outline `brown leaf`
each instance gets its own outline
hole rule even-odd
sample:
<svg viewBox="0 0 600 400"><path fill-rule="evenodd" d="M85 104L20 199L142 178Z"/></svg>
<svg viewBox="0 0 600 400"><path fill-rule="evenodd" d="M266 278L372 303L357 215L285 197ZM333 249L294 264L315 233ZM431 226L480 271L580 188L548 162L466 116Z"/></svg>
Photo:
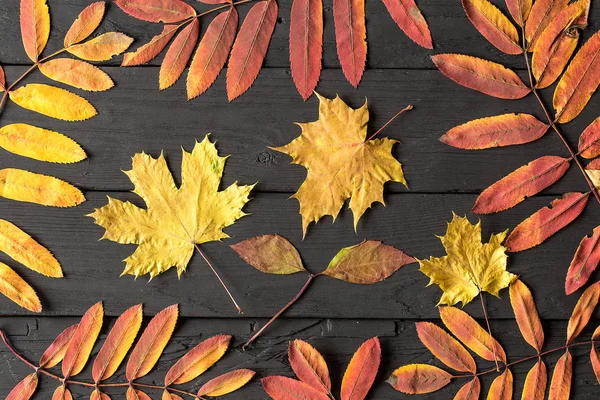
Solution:
<svg viewBox="0 0 600 400"><path fill-rule="evenodd" d="M154 1L142 0L115 0L115 2L123 11L137 19L155 23L159 22L170 23L182 21L196 15L196 13L193 7L180 0L158 0Z"/></svg>
<svg viewBox="0 0 600 400"><path fill-rule="evenodd" d="M523 400L544 400L547 383L547 371L544 362L540 359L529 371L526 377L521 398Z"/></svg>
<svg viewBox="0 0 600 400"><path fill-rule="evenodd" d="M362 344L354 354L344 374L342 382L340 394L341 400L361 400L365 398L373 384L379 368L381 356L381 349L378 337L373 337Z"/></svg>
<svg viewBox="0 0 600 400"><path fill-rule="evenodd" d="M522 50L519 44L519 36L516 28L510 21L497 7L487 0L462 0L462 4L468 18L479 32L492 44L500 50L508 54L521 54Z"/></svg>
<svg viewBox="0 0 600 400"><path fill-rule="evenodd" d="M430 31L427 23L420 10L414 0L382 0L388 11L396 23L409 38L422 47L429 49L433 49L433 45Z"/></svg>
<svg viewBox="0 0 600 400"><path fill-rule="evenodd" d="M46 46L50 32L50 16L46 0L20 0L20 22L23 45L28 56L32 61L37 62L40 55Z"/></svg>
<svg viewBox="0 0 600 400"><path fill-rule="evenodd" d="M292 73L292 77L298 91L304 100L311 96L318 83L322 67L323 19L323 13L322 0L294 0L292 4L290 19L290 37L289 41L290 55L290 65Z"/></svg>
<svg viewBox="0 0 600 400"><path fill-rule="evenodd" d="M539 353L542 349L544 342L544 333L536 306L530 291L525 284L518 280L514 280L509 289L511 306L512 306L519 328L526 342L536 349Z"/></svg>
<svg viewBox="0 0 600 400"><path fill-rule="evenodd" d="M566 343L568 344L580 334L589 321L597 305L600 298L600 282L596 282L596 283L587 288L581 296L578 301L569 320L567 330L567 338Z"/></svg>
<svg viewBox="0 0 600 400"><path fill-rule="evenodd" d="M15 386L8 395L5 400L27 400L31 398L37 389L38 381L37 373L34 372L26 377Z"/></svg>
<svg viewBox="0 0 600 400"><path fill-rule="evenodd" d="M280 274L291 274L299 272L307 272L303 265L299 254L295 247L286 239L278 235L263 235L254 237L230 246L243 260L263 273Z"/></svg>
<svg viewBox="0 0 600 400"><path fill-rule="evenodd" d="M456 394L453 400L478 400L481 390L481 386L479 378L475 377L468 383L462 386Z"/></svg>
<svg viewBox="0 0 600 400"><path fill-rule="evenodd" d="M84 40L91 35L101 22L105 11L105 1L98 1L89 5L82 11L69 29L64 39L64 46L67 47L80 42Z"/></svg>
<svg viewBox="0 0 600 400"><path fill-rule="evenodd" d="M345 76L348 81L355 87L357 87L362 77L365 68L367 51L365 17L365 0L333 0L333 14L338 58Z"/></svg>
<svg viewBox="0 0 600 400"><path fill-rule="evenodd" d="M430 393L438 390L450 383L452 376L445 371L435 366L424 364L410 364L399 368L393 372L387 381L394 389L407 394L421 394Z"/></svg>
<svg viewBox="0 0 600 400"><path fill-rule="evenodd" d="M174 40L166 54L161 66L159 76L159 86L161 90L165 89L173 85L179 78L183 72L190 58L198 40L200 32L200 25L197 19L195 19L183 29L181 31Z"/></svg>
<svg viewBox="0 0 600 400"><path fill-rule="evenodd" d="M25 281L13 270L5 264L0 262L0 293L4 295L22 307L34 312L42 312L42 307L39 299L33 288Z"/></svg>
<svg viewBox="0 0 600 400"><path fill-rule="evenodd" d="M597 267L600 261L600 226L594 228L592 236L585 236L580 243L568 269L565 285L565 291L567 296L583 286L588 280L592 273Z"/></svg>
<svg viewBox="0 0 600 400"><path fill-rule="evenodd" d="M76 330L73 335L66 350L62 364L62 370L63 376L67 379L80 373L87 362L100 331L104 314L103 309L102 302L98 302L86 311L79 323Z"/></svg>
<svg viewBox="0 0 600 400"><path fill-rule="evenodd" d="M204 384L198 391L197 396L209 396L213 397L222 396L237 390L242 387L251 380L255 373L254 371L247 369L239 369L224 374L212 379Z"/></svg>
<svg viewBox="0 0 600 400"><path fill-rule="evenodd" d="M455 339L435 324L428 322L417 322L416 327L418 336L422 343L429 349L432 354L447 366L461 372L476 372L476 366L475 361L468 351Z"/></svg>
<svg viewBox="0 0 600 400"><path fill-rule="evenodd" d="M326 394L331 393L331 382L327 365L321 354L313 347L309 344L301 340L295 340L289 342L288 356L289 362L297 377L302 381L319 391Z"/></svg>
<svg viewBox="0 0 600 400"><path fill-rule="evenodd" d="M125 53L123 59L121 66L133 66L145 64L159 55L160 53L166 46L177 31L179 27L172 25L165 25L162 32L154 37L147 43L139 47L136 51Z"/></svg>
<svg viewBox="0 0 600 400"><path fill-rule="evenodd" d="M513 391L513 377L511 372L507 367L504 372L499 376L495 378L490 387L487 398L490 400L511 400Z"/></svg>
<svg viewBox="0 0 600 400"><path fill-rule="evenodd" d="M66 351L72 337L77 330L78 324L74 324L61 332L46 350L41 357L39 364L41 368L51 368L55 366L63 360Z"/></svg>
<svg viewBox="0 0 600 400"><path fill-rule="evenodd" d="M596 157L600 155L600 117L598 117L589 125L585 129L581 134L579 139L578 146L578 150L582 157L590 159Z"/></svg>
<svg viewBox="0 0 600 400"><path fill-rule="evenodd" d="M330 397L320 392L303 382L290 378L282 376L269 376L261 380L264 389L273 400L295 400L299 399L322 400L330 400Z"/></svg>
<svg viewBox="0 0 600 400"><path fill-rule="evenodd" d="M558 361L555 366L549 390L548 400L567 400L570 398L570 394L572 377L572 357L568 349L567 349L565 353Z"/></svg>

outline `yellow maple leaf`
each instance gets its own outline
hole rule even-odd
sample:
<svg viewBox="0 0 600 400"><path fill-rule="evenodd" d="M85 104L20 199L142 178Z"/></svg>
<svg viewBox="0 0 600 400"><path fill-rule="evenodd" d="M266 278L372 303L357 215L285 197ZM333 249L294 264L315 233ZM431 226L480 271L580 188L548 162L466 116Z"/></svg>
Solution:
<svg viewBox="0 0 600 400"><path fill-rule="evenodd" d="M140 275L149 274L151 278L175 266L179 276L184 272L197 244L218 240L230 237L222 230L246 214L242 210L254 185L239 186L236 182L223 191L218 191L226 158L218 156L215 145L208 140L208 134L201 143L197 142L192 152L183 151L181 187L177 188L162 153L157 160L144 153L138 153L133 158L131 170L125 172L134 185L134 192L144 199L148 209L140 208L129 202L124 202L109 197L108 204L90 214L97 224L105 228L104 238L123 244L138 244L136 251L125 260L126 266L123 274Z"/></svg>
<svg viewBox="0 0 600 400"><path fill-rule="evenodd" d="M349 207L353 212L355 230L361 216L375 201L384 204L383 195L383 185L388 181L406 183L401 165L391 154L392 148L397 141L389 138L366 140L369 115L366 101L359 109L352 109L338 97L332 100L323 97L317 94L320 102L319 109L319 119L313 122L297 124L302 128L302 134L287 145L273 149L290 155L293 159L292 163L304 166L307 170L307 177L293 197L299 200L304 236L309 224L317 221L325 215L330 215L335 219L346 200L350 197Z"/></svg>
<svg viewBox="0 0 600 400"><path fill-rule="evenodd" d="M497 297L500 290L509 286L518 276L506 271L507 263L506 247L502 245L508 231L492 235L488 243L482 243L480 222L474 225L465 217L460 217L454 214L453 219L448 225L446 235L439 237L448 255L441 257L431 257L427 260L419 260L420 270L431 279L429 284L438 284L443 291L439 304L454 305L459 302L466 304L472 300L483 290Z"/></svg>

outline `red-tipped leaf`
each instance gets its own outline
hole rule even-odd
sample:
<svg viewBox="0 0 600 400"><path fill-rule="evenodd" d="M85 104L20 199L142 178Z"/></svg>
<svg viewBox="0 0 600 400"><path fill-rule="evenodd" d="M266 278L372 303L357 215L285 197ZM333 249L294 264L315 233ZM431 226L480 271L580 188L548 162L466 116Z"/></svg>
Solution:
<svg viewBox="0 0 600 400"><path fill-rule="evenodd" d="M179 28L173 25L165 25L162 32L152 38L150 42L141 46L136 51L125 53L121 66L132 66L141 65L146 63L158 56L167 45Z"/></svg>
<svg viewBox="0 0 600 400"><path fill-rule="evenodd" d="M570 398L570 394L572 377L572 357L568 349L558 361L555 366L550 385L548 400L567 400Z"/></svg>
<svg viewBox="0 0 600 400"><path fill-rule="evenodd" d="M204 384L198 391L197 396L207 396L216 397L225 395L237 390L242 387L251 380L255 373L254 371L247 369L239 369L224 374L212 379Z"/></svg>
<svg viewBox="0 0 600 400"><path fill-rule="evenodd" d="M515 280L510 286L509 291L511 304L520 330L526 342L540 353L544 343L544 333L536 306L530 291L525 284L519 280Z"/></svg>
<svg viewBox="0 0 600 400"><path fill-rule="evenodd" d="M319 391L326 394L330 393L331 389L331 382L327 365L321 354L313 347L309 344L301 340L294 340L289 343L288 356L289 362L297 377L302 381Z"/></svg>
<svg viewBox="0 0 600 400"><path fill-rule="evenodd" d="M32 61L36 62L47 44L50 32L50 16L46 0L20 0L20 24L23 44L27 55Z"/></svg>
<svg viewBox="0 0 600 400"><path fill-rule="evenodd" d="M481 384L479 378L475 377L468 383L463 385L455 395L454 400L478 400L481 390Z"/></svg>
<svg viewBox="0 0 600 400"><path fill-rule="evenodd" d="M372 386L379 368L381 356L381 349L378 337L373 337L362 344L353 356L344 374L341 387L341 400L359 400L364 399Z"/></svg>
<svg viewBox="0 0 600 400"><path fill-rule="evenodd" d="M159 74L159 88L162 90L172 86L179 78L183 72L194 50L200 34L200 24L196 18L191 23L186 26L177 36L169 48L162 63Z"/></svg>
<svg viewBox="0 0 600 400"><path fill-rule="evenodd" d="M511 372L507 367L504 372L499 376L495 378L490 387L487 398L491 400L512 400L513 388L513 377Z"/></svg>
<svg viewBox="0 0 600 400"><path fill-rule="evenodd" d="M547 371L546 366L542 360L539 360L529 371L526 377L521 398L523 400L544 400L547 382Z"/></svg>
<svg viewBox="0 0 600 400"><path fill-rule="evenodd" d="M322 0L293 0L290 18L290 38L289 42L290 50L290 62L293 80L300 94L304 100L308 99L317 85L320 76L322 64L323 22Z"/></svg>
<svg viewBox="0 0 600 400"><path fill-rule="evenodd" d="M81 12L68 31L64 39L64 45L67 47L80 42L84 40L91 35L101 22L105 11L105 1L98 1L89 5Z"/></svg>
<svg viewBox="0 0 600 400"><path fill-rule="evenodd" d="M600 155L600 117L598 117L589 125L586 128L581 134L579 139L578 148L581 156L589 159L594 158Z"/></svg>
<svg viewBox="0 0 600 400"><path fill-rule="evenodd" d="M356 88L359 84L365 68L367 51L365 17L365 0L333 0L333 10L337 49L338 58L340 62L343 72L349 82Z"/></svg>
<svg viewBox="0 0 600 400"><path fill-rule="evenodd" d="M568 344L579 335L588 323L597 305L600 298L600 282L597 282L586 289L578 301L568 322L566 343Z"/></svg>
<svg viewBox="0 0 600 400"><path fill-rule="evenodd" d="M63 360L66 351L70 341L77 329L77 323L67 328L56 337L56 338L46 350L43 354L40 360L40 367L45 368L51 368L55 366Z"/></svg>
<svg viewBox="0 0 600 400"><path fill-rule="evenodd" d="M330 400L330 397L325 394L320 392L309 385L305 383L288 377L280 376L269 376L261 380L264 389L273 400L296 400L300 399L321 400Z"/></svg>
<svg viewBox="0 0 600 400"><path fill-rule="evenodd" d="M38 382L38 378L35 372L26 377L15 386L8 395L5 400L27 400L31 398L35 392L37 388Z"/></svg>
<svg viewBox="0 0 600 400"><path fill-rule="evenodd" d="M466 14L469 19L478 31L492 44L497 48L507 54L520 54L522 50L519 44L519 35L516 28L511 22L497 7L487 0L462 0L462 4Z"/></svg>
<svg viewBox="0 0 600 400"><path fill-rule="evenodd" d="M533 4L531 11L525 25L525 35L530 50L533 50L535 42L547 26L561 10L565 8L569 2L569 0L535 0Z"/></svg>

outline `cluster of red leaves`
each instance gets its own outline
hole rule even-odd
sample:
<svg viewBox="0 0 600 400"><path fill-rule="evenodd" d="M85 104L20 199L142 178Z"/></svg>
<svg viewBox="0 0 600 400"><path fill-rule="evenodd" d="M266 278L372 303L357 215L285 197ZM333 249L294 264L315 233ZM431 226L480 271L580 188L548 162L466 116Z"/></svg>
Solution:
<svg viewBox="0 0 600 400"><path fill-rule="evenodd" d="M160 68L159 86L161 90L170 87L179 79L191 58L187 80L187 96L189 100L203 94L213 83L229 58L226 81L227 94L230 101L241 95L253 84L260 70L277 21L278 11L276 0L262 0L254 4L246 16L238 33L238 13L236 7L254 0L198 0L205 4L223 5L198 14L193 7L181 0L115 0L116 4L125 12L138 19L155 23L165 23L161 33L135 51L125 55L122 66L132 66L144 64L158 56L174 37ZM294 83L304 99L310 97L319 80L322 66L323 8L321 0L294 0L290 17L290 62ZM333 7L338 57L344 73L349 82L357 87L365 69L367 50L364 0L343 1L334 0ZM425 48L432 48L432 39L427 23L413 0L383 0L395 23L414 41ZM196 48L200 35L200 18L212 12L224 10L212 20Z"/></svg>
<svg viewBox="0 0 600 400"><path fill-rule="evenodd" d="M481 388L479 376L497 371L500 373L491 384L487 398L491 400L511 400L513 392L513 378L509 366L530 360L537 360L526 376L521 399L536 400L544 400L548 378L547 369L542 357L547 354L557 351L565 351L555 365L549 388L548 399L568 399L570 395L573 367L573 359L569 349L574 346L592 343L590 355L592 367L600 383L600 356L595 346L600 336L600 326L594 331L591 341L581 342L573 342L589 322L600 298L600 282L596 283L585 290L574 309L568 324L566 342L564 346L543 352L544 338L544 331L531 293L525 284L518 280L510 285L510 301L520 331L525 341L536 350L536 355L508 363L505 351L499 343L467 313L455 307L439 307L440 316L444 324L454 337L433 323L425 322L416 323L417 332L420 340L440 362L456 371L466 373L465 375L454 376L442 369L433 365L423 364L412 364L401 367L394 372L388 381L394 388L404 393L412 394L429 393L441 389L454 379L470 379L458 392L453 399L474 400L479 398ZM485 360L500 362L500 367L478 373L475 361L464 346Z"/></svg>
<svg viewBox="0 0 600 400"><path fill-rule="evenodd" d="M487 0L462 0L463 6L469 19L481 34L500 50L508 54L524 54L529 74L529 85L525 84L515 72L497 63L462 54L440 54L433 57L433 61L442 73L459 84L494 97L505 99L519 99L533 92L547 117L547 122L542 122L532 115L520 113L505 114L474 120L453 128L441 137L441 141L453 147L474 150L527 143L540 138L552 127L568 149L569 157L543 156L512 172L483 191L473 207L473 211L480 214L496 213L513 207L556 182L566 173L572 161L580 168L591 190L585 193L573 192L565 194L551 203L551 208L544 207L519 224L508 237L506 245L512 252L523 251L538 245L568 225L581 214L591 193L600 202L593 180L592 172L599 168L597 159L589 164L585 171L579 156L590 159L600 155L600 118L591 123L581 135L577 154L568 144L557 125L571 121L583 110L600 83L600 33L594 34L570 61L578 43L579 29L586 28L590 4L590 0L580 0L569 4L568 0L550 1L546 0L528 1L506 0L507 8L521 30L521 41L516 27L500 10ZM600 229L596 228L592 237L584 237L570 266L565 285L566 293L570 294L585 284L600 261ZM537 91L555 82L560 77L552 98L555 115L551 116ZM527 52L533 52L531 63Z"/></svg>

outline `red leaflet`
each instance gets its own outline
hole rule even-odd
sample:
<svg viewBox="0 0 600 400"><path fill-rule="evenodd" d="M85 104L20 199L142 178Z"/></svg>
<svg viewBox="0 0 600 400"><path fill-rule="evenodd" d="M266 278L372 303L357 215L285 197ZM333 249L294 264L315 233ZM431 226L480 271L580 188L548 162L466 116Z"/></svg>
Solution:
<svg viewBox="0 0 600 400"><path fill-rule="evenodd" d="M524 26L525 22L528 17L532 7L532 0L506 0L506 4L509 11L514 20L521 26Z"/></svg>
<svg viewBox="0 0 600 400"><path fill-rule="evenodd" d="M477 199L472 211L479 214L487 214L502 211L510 208L520 203L527 197L533 196L554 183L563 176L570 166L570 158L564 158L556 156L543 156L519 168L495 183L483 191Z"/></svg>
<svg viewBox="0 0 600 400"><path fill-rule="evenodd" d="M80 321L70 341L62 363L62 372L64 377L67 378L74 376L81 372L87 362L95 342L99 334L101 328L104 313L102 303L98 302L89 309L84 315Z"/></svg>
<svg viewBox="0 0 600 400"><path fill-rule="evenodd" d="M516 99L524 97L530 92L530 88L525 85L515 72L499 64L486 60L470 56L458 54L439 54L432 56L432 60L443 74L460 85L476 90L494 97L506 99Z"/></svg>
<svg viewBox="0 0 600 400"><path fill-rule="evenodd" d="M594 228L592 237L587 236L582 239L571 263L567 274L565 286L565 291L567 295L572 293L584 285L588 280L592 273L597 267L600 261L600 225L599 227Z"/></svg>
<svg viewBox="0 0 600 400"><path fill-rule="evenodd" d="M598 117L583 131L579 139L578 149L582 157L588 158L588 159L597 157L600 153L600 117Z"/></svg>
<svg viewBox="0 0 600 400"><path fill-rule="evenodd" d="M471 150L475 150L521 144L530 142L538 139L544 135L547 131L549 126L533 116L529 114L520 114L510 113L473 120L453 128L441 137L440 141L453 147Z"/></svg>
<svg viewBox="0 0 600 400"><path fill-rule="evenodd" d="M153 400L147 394L130 386L127 390L126 395L126 399L129 400Z"/></svg>
<svg viewBox="0 0 600 400"><path fill-rule="evenodd" d="M196 15L195 9L181 0L115 0L115 3L126 13L138 19L150 22L161 22L170 23L182 21Z"/></svg>
<svg viewBox="0 0 600 400"><path fill-rule="evenodd" d="M505 15L495 6L487 0L462 0L462 4L466 14L469 19L478 31L492 44L500 50L508 54L521 54L522 50L519 44L519 36L515 27Z"/></svg>
<svg viewBox="0 0 600 400"><path fill-rule="evenodd" d="M89 37L100 24L105 12L105 1L99 1L91 4L82 11L74 22L65 36L64 41L65 48L80 42Z"/></svg>
<svg viewBox="0 0 600 400"><path fill-rule="evenodd" d="M558 360L553 373L548 396L549 400L567 400L570 398L570 394L572 377L572 357L568 349L567 349L564 355Z"/></svg>
<svg viewBox="0 0 600 400"><path fill-rule="evenodd" d="M536 40L546 27L562 9L566 7L570 0L536 0L533 5L525 26L525 33L526 39L529 43L529 49L532 50Z"/></svg>
<svg viewBox="0 0 600 400"><path fill-rule="evenodd" d="M507 367L505 372L496 378L495 378L490 387L488 394L488 399L499 400L511 400L513 391L513 377L511 372Z"/></svg>
<svg viewBox="0 0 600 400"><path fill-rule="evenodd" d="M480 379L476 377L468 383L462 386L459 391L455 394L454 400L478 400L481 389Z"/></svg>
<svg viewBox="0 0 600 400"><path fill-rule="evenodd" d="M134 52L129 52L124 55L121 66L132 66L144 64L148 62L160 54L177 31L179 27L172 25L167 25L163 27L163 31L158 35L154 36L150 42L140 47Z"/></svg>
<svg viewBox="0 0 600 400"><path fill-rule="evenodd" d="M189 25L182 29L173 42L166 54L160 69L159 78L159 86L161 90L168 88L176 82L183 72L189 60L198 40L200 31L200 25L197 19L194 19Z"/></svg>
<svg viewBox="0 0 600 400"><path fill-rule="evenodd" d="M419 338L424 345L430 350L433 355L446 365L458 371L476 373L476 368L475 361L468 351L455 339L439 327L432 323L426 322L417 322L416 327Z"/></svg>
<svg viewBox="0 0 600 400"><path fill-rule="evenodd" d="M380 343L377 337L373 337L362 344L353 356L345 372L342 383L340 395L342 400L360 400L365 398L374 381L378 371L381 357L381 352Z"/></svg>
<svg viewBox="0 0 600 400"><path fill-rule="evenodd" d="M20 0L20 22L23 45L28 56L32 61L36 62L46 45L49 37L50 29L50 17L48 7L45 0Z"/></svg>
<svg viewBox="0 0 600 400"><path fill-rule="evenodd" d="M290 17L290 60L292 75L296 87L304 100L308 99L317 85L321 71L323 32L323 23L322 0L294 0L292 5Z"/></svg>
<svg viewBox="0 0 600 400"><path fill-rule="evenodd" d="M164 400L183 400L181 397L175 394L168 391L169 390L164 390L161 399Z"/></svg>
<svg viewBox="0 0 600 400"><path fill-rule="evenodd" d="M3 69L0 65L0 91L3 91L5 88L6 83L5 78L5 74Z"/></svg>
<svg viewBox="0 0 600 400"><path fill-rule="evenodd" d="M323 393L327 394L331 392L331 382L327 365L321 354L313 347L309 344L301 340L294 340L289 343L288 356L290 364L296 375L299 379L309 385L313 388Z"/></svg>
<svg viewBox="0 0 600 400"><path fill-rule="evenodd" d="M53 400L72 400L73 398L71 393L68 388L64 386L61 386L57 387L53 394L52 399Z"/></svg>
<svg viewBox="0 0 600 400"><path fill-rule="evenodd" d="M539 360L530 370L527 375L524 383L522 395L522 399L531 400L544 400L545 393L547 382L547 372L546 367L543 361Z"/></svg>
<svg viewBox="0 0 600 400"><path fill-rule="evenodd" d="M593 370L598 382L600 383L600 355L596 347L596 343L592 343L590 355L591 362ZM595 340L600 336L600 327L597 327L592 335L592 339Z"/></svg>
<svg viewBox="0 0 600 400"><path fill-rule="evenodd" d="M452 376L445 371L435 366L424 364L410 364L399 368L392 373L387 382L397 390L407 394L421 394L433 392L447 385L451 380Z"/></svg>
<svg viewBox="0 0 600 400"><path fill-rule="evenodd" d="M67 328L62 332L56 338L43 354L40 360L40 367L45 368L51 368L55 366L62 361L70 341L78 326L79 325L75 324Z"/></svg>
<svg viewBox="0 0 600 400"><path fill-rule="evenodd" d="M229 0L197 0L200 1L202 3L207 4L211 4L215 5L216 4L220 4L231 3L231 1Z"/></svg>
<svg viewBox="0 0 600 400"><path fill-rule="evenodd" d="M591 318L593 312L597 305L600 298L600 282L596 282L596 283L587 288L578 301L569 320L567 330L567 338L566 343L569 343L578 336L585 327Z"/></svg>
<svg viewBox="0 0 600 400"><path fill-rule="evenodd" d="M430 31L427 23L421 12L413 0L383 0L384 3L388 11L394 20L404 33L416 43L425 48L432 49L433 45Z"/></svg>
<svg viewBox="0 0 600 400"><path fill-rule="evenodd" d="M227 12L224 12L215 17L208 27L197 49L190 66L187 79L187 94L188 100L198 96L206 91L216 79L225 64L235 37L238 24L238 14L235 8L231 7Z"/></svg>
<svg viewBox="0 0 600 400"><path fill-rule="evenodd" d="M354 87L358 86L365 68L367 51L365 19L364 0L333 0L333 10L338 58L345 76Z"/></svg>
<svg viewBox="0 0 600 400"><path fill-rule="evenodd" d="M275 400L294 400L299 399L322 400L330 400L329 396L320 392L303 382L290 378L282 376L271 376L262 379L261 382L268 395Z"/></svg>
<svg viewBox="0 0 600 400"><path fill-rule="evenodd" d="M26 377L15 386L8 395L5 400L27 400L31 398L37 388L38 380L37 374L34 372Z"/></svg>
<svg viewBox="0 0 600 400"><path fill-rule="evenodd" d="M510 301L520 330L526 342L536 349L539 353L543 347L544 341L544 333L536 306L530 291L520 280L514 280L509 289L510 297Z"/></svg>
<svg viewBox="0 0 600 400"><path fill-rule="evenodd" d="M197 396L208 396L215 397L224 395L232 392L240 388L250 381L255 374L254 371L247 369L239 369L224 374L213 379L205 383L198 391Z"/></svg>
<svg viewBox="0 0 600 400"><path fill-rule="evenodd" d="M564 195L559 199L555 199L551 204L552 208L544 207L519 224L510 234L504 245L512 252L522 251L538 245L563 228L573 221L584 209L590 194L586 193L571 192Z"/></svg>

